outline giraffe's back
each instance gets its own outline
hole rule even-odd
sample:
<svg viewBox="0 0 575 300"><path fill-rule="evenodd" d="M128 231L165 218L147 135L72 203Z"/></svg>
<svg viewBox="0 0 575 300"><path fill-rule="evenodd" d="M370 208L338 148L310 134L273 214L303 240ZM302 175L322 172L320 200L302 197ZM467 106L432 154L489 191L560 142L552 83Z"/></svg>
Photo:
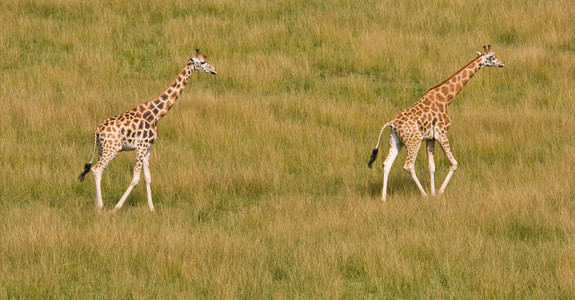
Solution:
<svg viewBox="0 0 575 300"><path fill-rule="evenodd" d="M390 124L396 131L401 139L405 143L419 143L424 140L435 139L437 132L444 132L450 126L450 120L445 111L440 111L434 110L433 102L420 101L412 106L400 112L390 123Z"/></svg>
<svg viewBox="0 0 575 300"><path fill-rule="evenodd" d="M104 121L96 130L100 135L100 140L102 144L110 144L110 147L120 147L120 151L129 151L134 150L143 145L153 144L157 136L157 130L149 120L143 118L140 112L133 110L110 118Z"/></svg>

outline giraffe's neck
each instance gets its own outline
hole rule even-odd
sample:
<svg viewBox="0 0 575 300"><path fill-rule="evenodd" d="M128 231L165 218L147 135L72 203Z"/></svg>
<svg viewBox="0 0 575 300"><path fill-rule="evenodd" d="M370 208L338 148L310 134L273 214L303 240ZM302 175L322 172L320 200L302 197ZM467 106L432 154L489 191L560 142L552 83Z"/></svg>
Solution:
<svg viewBox="0 0 575 300"><path fill-rule="evenodd" d="M180 72L176 78L164 92L154 100L144 103L137 107L138 111L143 111L143 117L149 120L155 124L168 112L175 103L182 91L185 87L193 71L191 66L188 63Z"/></svg>
<svg viewBox="0 0 575 300"><path fill-rule="evenodd" d="M437 86L428 91L424 96L422 100L429 97L435 101L443 102L447 105L451 104L453 99L460 91L463 87L474 75L481 67L481 56L479 56L446 80Z"/></svg>

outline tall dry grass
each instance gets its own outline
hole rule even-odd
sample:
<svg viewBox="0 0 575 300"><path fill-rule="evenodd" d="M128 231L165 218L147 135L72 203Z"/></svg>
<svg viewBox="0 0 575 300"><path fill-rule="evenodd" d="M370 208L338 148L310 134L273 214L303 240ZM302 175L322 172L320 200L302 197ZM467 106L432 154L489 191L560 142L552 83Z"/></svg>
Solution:
<svg viewBox="0 0 575 300"><path fill-rule="evenodd" d="M0 2L0 87L4 120L0 135L0 298L415 298L512 298L572 298L575 294L573 180L575 107L572 100L575 57L574 4L568 1L409 1L401 3L390 1L163 1L21 1ZM481 70L458 95L449 111L453 124L448 135L459 167L443 198L421 198L410 177L401 168L406 153L401 153L390 174L388 204L379 203L382 172L365 168L380 126L469 61L486 42L492 44L506 68ZM156 96L168 85L195 48L203 50L220 73L215 77L196 73L176 105L159 125L160 136L151 153L152 189L158 214L147 213L144 188L137 186L119 215L94 213L93 184L76 182L77 175L91 155L93 130L99 122ZM122 152L106 169L102 186L105 206L110 208L128 187L135 154ZM415 163L421 182L429 190L425 154ZM443 180L449 164L438 152L436 179Z"/></svg>

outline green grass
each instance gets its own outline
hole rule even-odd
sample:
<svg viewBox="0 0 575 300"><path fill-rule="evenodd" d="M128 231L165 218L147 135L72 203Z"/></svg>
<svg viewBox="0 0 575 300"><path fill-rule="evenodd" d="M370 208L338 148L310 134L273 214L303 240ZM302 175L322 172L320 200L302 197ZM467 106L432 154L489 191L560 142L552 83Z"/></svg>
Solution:
<svg viewBox="0 0 575 300"><path fill-rule="evenodd" d="M575 93L575 4L570 1L353 1L107 1L20 0L0 2L0 88L3 117L0 140L0 298L407 298L575 298L575 171L575 105L572 98ZM391 171L387 204L380 203L382 157L372 171L366 165L381 125L466 64L489 42L507 67L480 70L448 108L453 125L448 134L459 167L443 197L422 198L409 175L402 170L405 152L401 153ZM151 153L152 188L157 214L148 213L142 179L118 215L107 212L119 199L131 181L134 152L122 153L107 167L102 182L105 213L95 213L92 177L82 184L75 179L91 156L93 131L101 121L160 95L197 47L207 54L219 75L195 74L174 108L159 125L160 135ZM418 176L429 192L424 146L415 165ZM442 152L436 152L436 182L442 182L449 165Z"/></svg>

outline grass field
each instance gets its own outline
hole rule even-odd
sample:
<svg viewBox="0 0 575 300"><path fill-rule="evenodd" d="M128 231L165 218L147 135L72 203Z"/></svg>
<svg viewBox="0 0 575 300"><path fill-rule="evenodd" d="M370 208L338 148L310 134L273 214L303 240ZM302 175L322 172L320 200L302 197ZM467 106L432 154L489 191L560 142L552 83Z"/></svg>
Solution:
<svg viewBox="0 0 575 300"><path fill-rule="evenodd" d="M0 298L176 298L257 299L330 298L575 298L575 134L575 1L512 0L356 1L158 1L17 0L0 2L0 87L3 121L0 130ZM448 110L453 124L448 134L459 167L443 197L422 198L409 175L402 170L405 152L401 153L391 171L387 203L381 203L382 157L371 171L366 165L382 124L469 62L489 42L507 67L482 69L463 89ZM83 184L76 178L92 155L93 131L100 122L161 94L197 47L219 71L218 75L194 74L177 104L159 124L160 135L151 153L152 191L157 214L148 213L143 179L118 214L108 213L130 183L135 152L122 153L107 167L102 183L105 210L101 215L94 211L94 190L91 174ZM416 167L421 182L429 192L426 154L422 146ZM442 183L449 166L442 152L436 150L436 184Z"/></svg>

